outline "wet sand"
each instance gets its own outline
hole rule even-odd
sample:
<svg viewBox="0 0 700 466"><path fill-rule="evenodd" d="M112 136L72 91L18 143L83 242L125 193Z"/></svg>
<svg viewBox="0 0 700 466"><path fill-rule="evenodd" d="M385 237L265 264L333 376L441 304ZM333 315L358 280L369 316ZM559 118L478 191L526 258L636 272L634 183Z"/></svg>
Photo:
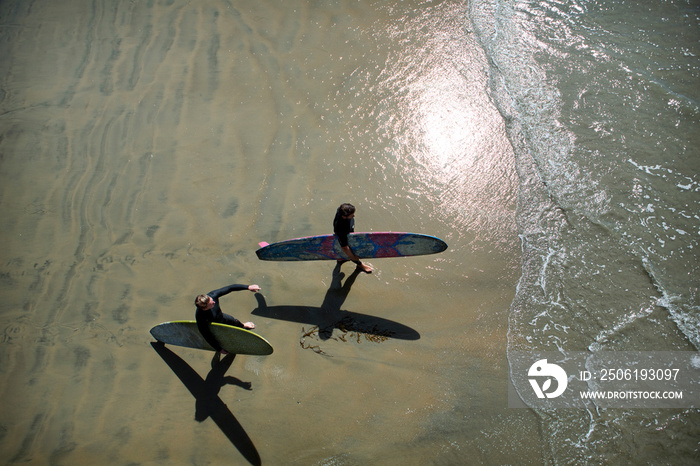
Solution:
<svg viewBox="0 0 700 466"><path fill-rule="evenodd" d="M506 343L508 312L519 276L519 246L515 225L516 178L512 154L498 115L483 90L485 67L452 3L427 6L368 2L320 5L300 1L297 7L233 2L7 2L0 4L0 147L2 238L0 378L0 456L9 464L185 464L540 463L546 455L535 416L526 410L508 409ZM336 206L348 200L357 206L357 231L413 231L441 236L450 246L442 255L372 261L374 274L353 274L353 264L344 264L339 275L331 262L286 263L260 262L255 255L256 243L329 232ZM154 344L147 330L160 322L194 318L193 296L232 283L258 283L262 293L237 292L221 299L223 311L251 321L276 350L268 357L239 356L220 359L208 352ZM432 98L446 91L474 113L468 138L442 133L447 117L438 111L437 128L418 125L426 104L457 112ZM438 83L433 90L410 77L415 71ZM426 32L440 27L455 35L449 40ZM415 55L401 39L414 40ZM333 326L343 319L356 325Z"/></svg>

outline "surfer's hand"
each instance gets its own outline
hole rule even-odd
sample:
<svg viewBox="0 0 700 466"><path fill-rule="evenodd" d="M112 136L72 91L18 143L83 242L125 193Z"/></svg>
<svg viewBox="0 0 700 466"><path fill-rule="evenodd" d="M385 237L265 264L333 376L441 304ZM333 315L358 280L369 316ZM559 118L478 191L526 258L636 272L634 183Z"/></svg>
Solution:
<svg viewBox="0 0 700 466"><path fill-rule="evenodd" d="M252 322L247 322L243 324L243 327L246 329L253 329L255 328L255 324Z"/></svg>
<svg viewBox="0 0 700 466"><path fill-rule="evenodd" d="M260 286L256 285L250 285L248 288L249 290L253 292L257 292L261 290Z"/></svg>

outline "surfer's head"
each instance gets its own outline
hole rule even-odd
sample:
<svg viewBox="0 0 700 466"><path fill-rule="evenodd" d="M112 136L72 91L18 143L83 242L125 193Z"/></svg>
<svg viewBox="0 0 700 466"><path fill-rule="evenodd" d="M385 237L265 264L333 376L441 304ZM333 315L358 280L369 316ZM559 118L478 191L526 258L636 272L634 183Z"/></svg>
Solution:
<svg viewBox="0 0 700 466"><path fill-rule="evenodd" d="M342 217L347 217L345 218L352 216L355 212L355 207L351 204L347 203L343 203L338 209Z"/></svg>
<svg viewBox="0 0 700 466"><path fill-rule="evenodd" d="M213 300L211 297L205 294L203 294L196 297L195 302L196 307L199 309L205 310L209 308L209 306Z"/></svg>

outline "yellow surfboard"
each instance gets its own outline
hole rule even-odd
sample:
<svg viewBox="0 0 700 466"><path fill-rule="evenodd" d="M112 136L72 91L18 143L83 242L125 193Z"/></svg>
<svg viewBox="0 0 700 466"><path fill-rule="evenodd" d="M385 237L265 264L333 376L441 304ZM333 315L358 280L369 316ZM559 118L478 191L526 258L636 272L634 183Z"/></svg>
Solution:
<svg viewBox="0 0 700 466"><path fill-rule="evenodd" d="M212 333L224 350L234 354L259 355L268 355L273 352L273 348L267 340L253 332L237 327L216 323L212 323L211 327ZM159 324L150 330L151 335L160 342L167 344L211 351L215 351L201 335L195 321L173 321Z"/></svg>

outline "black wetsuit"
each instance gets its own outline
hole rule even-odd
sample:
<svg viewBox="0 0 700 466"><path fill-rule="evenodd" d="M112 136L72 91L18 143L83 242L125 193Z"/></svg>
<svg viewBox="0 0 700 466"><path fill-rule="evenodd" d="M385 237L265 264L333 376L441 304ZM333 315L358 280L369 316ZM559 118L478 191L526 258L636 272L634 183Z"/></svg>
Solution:
<svg viewBox="0 0 700 466"><path fill-rule="evenodd" d="M345 247L348 246L348 234L354 232L355 222L354 217L347 219L343 217L339 208L336 213L336 215L333 222L334 232L336 236L341 247ZM362 264L359 259L353 261L356 265L360 266Z"/></svg>
<svg viewBox="0 0 700 466"><path fill-rule="evenodd" d="M209 310L196 309L195 317L199 331L208 343L218 352L222 349L210 330L210 324L214 322L244 328L243 324L237 319L227 314L223 313L219 305L219 298L231 292L235 291L248 290L248 285L233 284L226 287L211 291L207 295L214 299L215 305Z"/></svg>
<svg viewBox="0 0 700 466"><path fill-rule="evenodd" d="M347 219L343 218L339 208L334 218L333 223L334 232L338 239L340 246L344 247L348 246L348 234L354 231L354 225L355 223L354 218Z"/></svg>

